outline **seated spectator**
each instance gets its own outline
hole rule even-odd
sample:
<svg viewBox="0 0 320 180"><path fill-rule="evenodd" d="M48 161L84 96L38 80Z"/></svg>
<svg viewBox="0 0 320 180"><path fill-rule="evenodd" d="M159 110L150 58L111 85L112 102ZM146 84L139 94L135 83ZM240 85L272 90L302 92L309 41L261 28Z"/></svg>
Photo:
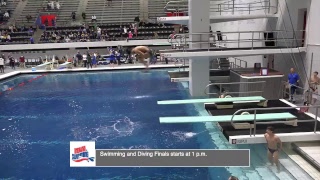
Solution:
<svg viewBox="0 0 320 180"><path fill-rule="evenodd" d="M30 37L30 43L33 44L34 44L34 40L33 37Z"/></svg>
<svg viewBox="0 0 320 180"><path fill-rule="evenodd" d="M84 21L86 18L86 13L84 12L82 12L82 17Z"/></svg>
<svg viewBox="0 0 320 180"><path fill-rule="evenodd" d="M6 6L7 4L7 0L2 0L1 3L2 6Z"/></svg>
<svg viewBox="0 0 320 180"><path fill-rule="evenodd" d="M51 10L55 9L54 8L54 1L50 1L49 5Z"/></svg>
<svg viewBox="0 0 320 180"><path fill-rule="evenodd" d="M26 17L28 24L32 18L32 16L28 14Z"/></svg>
<svg viewBox="0 0 320 180"><path fill-rule="evenodd" d="M156 39L160 38L159 37L157 32L154 32L154 38Z"/></svg>
<svg viewBox="0 0 320 180"><path fill-rule="evenodd" d="M128 39L132 39L133 38L133 34L130 30L128 34Z"/></svg>
<svg viewBox="0 0 320 180"><path fill-rule="evenodd" d="M56 9L59 10L60 10L60 4L57 0L56 5Z"/></svg>
<svg viewBox="0 0 320 180"><path fill-rule="evenodd" d="M6 20L8 20L10 16L8 11L6 11L3 16Z"/></svg>
<svg viewBox="0 0 320 180"><path fill-rule="evenodd" d="M111 6L112 4L112 0L107 0L107 6Z"/></svg>
<svg viewBox="0 0 320 180"><path fill-rule="evenodd" d="M76 13L74 12L72 12L71 16L74 22L76 19Z"/></svg>
<svg viewBox="0 0 320 180"><path fill-rule="evenodd" d="M93 15L92 18L92 22L96 22L97 20L95 15Z"/></svg>

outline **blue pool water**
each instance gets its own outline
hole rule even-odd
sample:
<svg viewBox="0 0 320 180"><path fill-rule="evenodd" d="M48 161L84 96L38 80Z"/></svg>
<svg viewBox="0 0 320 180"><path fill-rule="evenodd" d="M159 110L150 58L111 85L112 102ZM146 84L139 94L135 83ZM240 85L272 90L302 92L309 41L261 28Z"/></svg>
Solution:
<svg viewBox="0 0 320 180"><path fill-rule="evenodd" d="M185 149L216 148L203 124L159 124L159 116L179 116L194 115L198 113L192 105L159 106L157 100L178 99L187 98L187 92L180 84L171 83L166 70L156 70L149 73L143 73L139 71L130 71L87 73L33 75L20 76L0 82L0 178L25 179L106 179L173 180L210 180L208 168L69 168L69 141L79 141L96 140L96 148L106 149L110 148L139 149ZM210 174L214 174L213 180L226 180L230 175L225 168L215 168ZM190 137L185 135L193 131L194 136Z"/></svg>

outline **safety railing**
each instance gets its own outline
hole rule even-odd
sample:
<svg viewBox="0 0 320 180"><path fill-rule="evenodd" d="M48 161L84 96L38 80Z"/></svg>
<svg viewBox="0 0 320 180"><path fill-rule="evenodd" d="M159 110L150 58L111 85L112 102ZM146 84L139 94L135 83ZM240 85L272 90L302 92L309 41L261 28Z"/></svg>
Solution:
<svg viewBox="0 0 320 180"><path fill-rule="evenodd" d="M303 100L309 104L311 104L313 97L317 97L317 99L320 98L320 95L316 92L313 91L308 85L308 88L304 88L293 84L290 84L286 81L282 81L282 91L281 89L283 99L285 99L290 98L292 89L291 87L294 87L295 89L295 94L292 95L296 96L297 91L302 91L302 96Z"/></svg>
<svg viewBox="0 0 320 180"><path fill-rule="evenodd" d="M315 114L315 118L308 120L299 120L298 118L296 122L299 123L314 122L314 132L315 134L317 130L318 116L318 110L320 106L320 105L316 105L318 106L305 106L287 107L280 107L262 108L256 108L242 109L238 110L232 115L231 122L232 125L235 125L234 120L235 115L240 115L242 111L243 112L254 112L254 117L255 118L246 120L247 121L253 121L254 128L252 129L254 130L253 135L254 137L256 134L256 128L257 124L284 124L289 122L287 120L283 121L264 121L262 122L258 121L257 123L256 119L257 111L279 110L284 110L284 112L287 112L289 110L293 110L298 108L301 109L306 109L315 108L316 112ZM252 130L250 127L250 136L252 136ZM300 112L303 113L305 112Z"/></svg>
<svg viewBox="0 0 320 180"><path fill-rule="evenodd" d="M180 44L185 47L188 45L193 44L204 45L208 44L208 50L216 46L220 47L222 46L236 48L245 48L264 47L266 46L271 47L297 47L302 46L303 38L295 38L297 34L301 33L305 30L292 31L288 31L277 30L273 31L251 31L229 32L221 32L199 33L176 34L177 39L171 41L177 41L178 38ZM200 39L198 40L190 40L190 35L195 39ZM228 37L228 39L223 39L223 37Z"/></svg>
<svg viewBox="0 0 320 180"><path fill-rule="evenodd" d="M218 4L213 7L211 7L211 12L218 12L221 16L223 12L224 13L227 13L232 12L230 13L235 14L235 12L248 12L248 14L250 14L255 11L259 11L264 10L265 13L272 13L276 14L278 11L278 2L276 1L274 5L272 5L271 0L259 1L248 3L237 3L236 0L232 0L222 3Z"/></svg>
<svg viewBox="0 0 320 180"><path fill-rule="evenodd" d="M247 68L247 61L239 59L240 58L236 58L232 57L234 58L228 58L228 61L229 59L230 64L230 68ZM230 60L234 60L232 61L230 62L230 61Z"/></svg>
<svg viewBox="0 0 320 180"><path fill-rule="evenodd" d="M248 14L251 14L252 12L264 10L265 13L272 13L276 14L278 11L278 1L269 0L259 1L248 3L239 3L235 1L237 0L233 0L222 3L216 4L211 4L210 7L210 12L218 12L221 16L223 12L224 13L227 13L232 12L232 14L235 14L235 12L248 12ZM164 8L166 12L188 12L188 0L183 0L179 1L169 1Z"/></svg>
<svg viewBox="0 0 320 180"><path fill-rule="evenodd" d="M164 8L165 11L168 12L172 12L176 13L183 12L188 12L188 0L183 0L179 1L171 1L167 2L166 6Z"/></svg>
<svg viewBox="0 0 320 180"><path fill-rule="evenodd" d="M229 95L236 94L240 95L241 94L255 94L262 93L259 95L262 95L264 91L266 83L266 81L258 81L254 82L238 82L220 83L211 83L206 86L204 92L207 95L216 95L220 96L223 93L227 93ZM259 91L251 91L233 92L224 92L223 84L224 85L261 85L261 90ZM219 93L214 93L208 92L208 91L211 86L218 86L219 88Z"/></svg>

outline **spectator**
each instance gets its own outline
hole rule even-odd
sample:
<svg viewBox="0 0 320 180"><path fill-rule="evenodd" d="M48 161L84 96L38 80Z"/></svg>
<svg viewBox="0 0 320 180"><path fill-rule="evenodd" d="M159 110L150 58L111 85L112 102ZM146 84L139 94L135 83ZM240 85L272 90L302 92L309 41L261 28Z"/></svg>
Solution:
<svg viewBox="0 0 320 180"><path fill-rule="evenodd" d="M156 39L160 38L159 37L157 32L154 32L154 38Z"/></svg>
<svg viewBox="0 0 320 180"><path fill-rule="evenodd" d="M57 0L56 5L56 9L59 10L60 10L60 4Z"/></svg>
<svg viewBox="0 0 320 180"><path fill-rule="evenodd" d="M129 31L128 38L128 39L132 39L133 37L133 35L131 31Z"/></svg>
<svg viewBox="0 0 320 180"><path fill-rule="evenodd" d="M6 6L7 4L7 0L2 0L1 4L2 6Z"/></svg>
<svg viewBox="0 0 320 180"><path fill-rule="evenodd" d="M33 44L34 44L34 40L33 37L30 37L30 43Z"/></svg>
<svg viewBox="0 0 320 180"><path fill-rule="evenodd" d="M15 59L10 55L8 56L9 60L9 63L11 68L14 69L15 69Z"/></svg>
<svg viewBox="0 0 320 180"><path fill-rule="evenodd" d="M25 57L23 56L21 56L19 60L20 60L20 67L22 68L26 68L25 65Z"/></svg>
<svg viewBox="0 0 320 180"><path fill-rule="evenodd" d="M138 31L137 25L136 27L135 25L134 30L135 37L137 37Z"/></svg>
<svg viewBox="0 0 320 180"><path fill-rule="evenodd" d="M91 22L96 22L97 20L95 15L93 15L91 20L93 21Z"/></svg>
<svg viewBox="0 0 320 180"><path fill-rule="evenodd" d="M107 6L111 6L112 4L112 0L107 0Z"/></svg>
<svg viewBox="0 0 320 180"><path fill-rule="evenodd" d="M82 17L84 21L86 18L86 13L84 12L82 12Z"/></svg>
<svg viewBox="0 0 320 180"><path fill-rule="evenodd" d="M74 22L76 19L76 13L73 11L71 15L71 16Z"/></svg>
<svg viewBox="0 0 320 180"><path fill-rule="evenodd" d="M10 16L8 11L6 11L3 16L5 20L8 20Z"/></svg>
<svg viewBox="0 0 320 180"><path fill-rule="evenodd" d="M28 24L32 18L32 16L28 14L26 17Z"/></svg>
<svg viewBox="0 0 320 180"><path fill-rule="evenodd" d="M83 67L86 67L87 65L87 55L84 53L82 58L83 62Z"/></svg>
<svg viewBox="0 0 320 180"><path fill-rule="evenodd" d="M0 73L4 73L4 66L5 62L4 64L4 58L0 57Z"/></svg>

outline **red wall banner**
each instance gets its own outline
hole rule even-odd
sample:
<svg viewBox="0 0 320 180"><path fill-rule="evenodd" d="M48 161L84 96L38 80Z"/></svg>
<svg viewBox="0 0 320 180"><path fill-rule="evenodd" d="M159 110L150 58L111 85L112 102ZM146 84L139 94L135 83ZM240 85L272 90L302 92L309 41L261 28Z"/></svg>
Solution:
<svg viewBox="0 0 320 180"><path fill-rule="evenodd" d="M51 14L49 15L41 15L41 23L44 24L45 24L46 18L48 21L48 26L53 26L52 21L53 18L55 20L56 19L56 15L55 14Z"/></svg>
<svg viewBox="0 0 320 180"><path fill-rule="evenodd" d="M167 16L169 17L174 16L184 16L184 13L182 12L178 12L180 13L176 12L175 13L169 12L167 12Z"/></svg>

